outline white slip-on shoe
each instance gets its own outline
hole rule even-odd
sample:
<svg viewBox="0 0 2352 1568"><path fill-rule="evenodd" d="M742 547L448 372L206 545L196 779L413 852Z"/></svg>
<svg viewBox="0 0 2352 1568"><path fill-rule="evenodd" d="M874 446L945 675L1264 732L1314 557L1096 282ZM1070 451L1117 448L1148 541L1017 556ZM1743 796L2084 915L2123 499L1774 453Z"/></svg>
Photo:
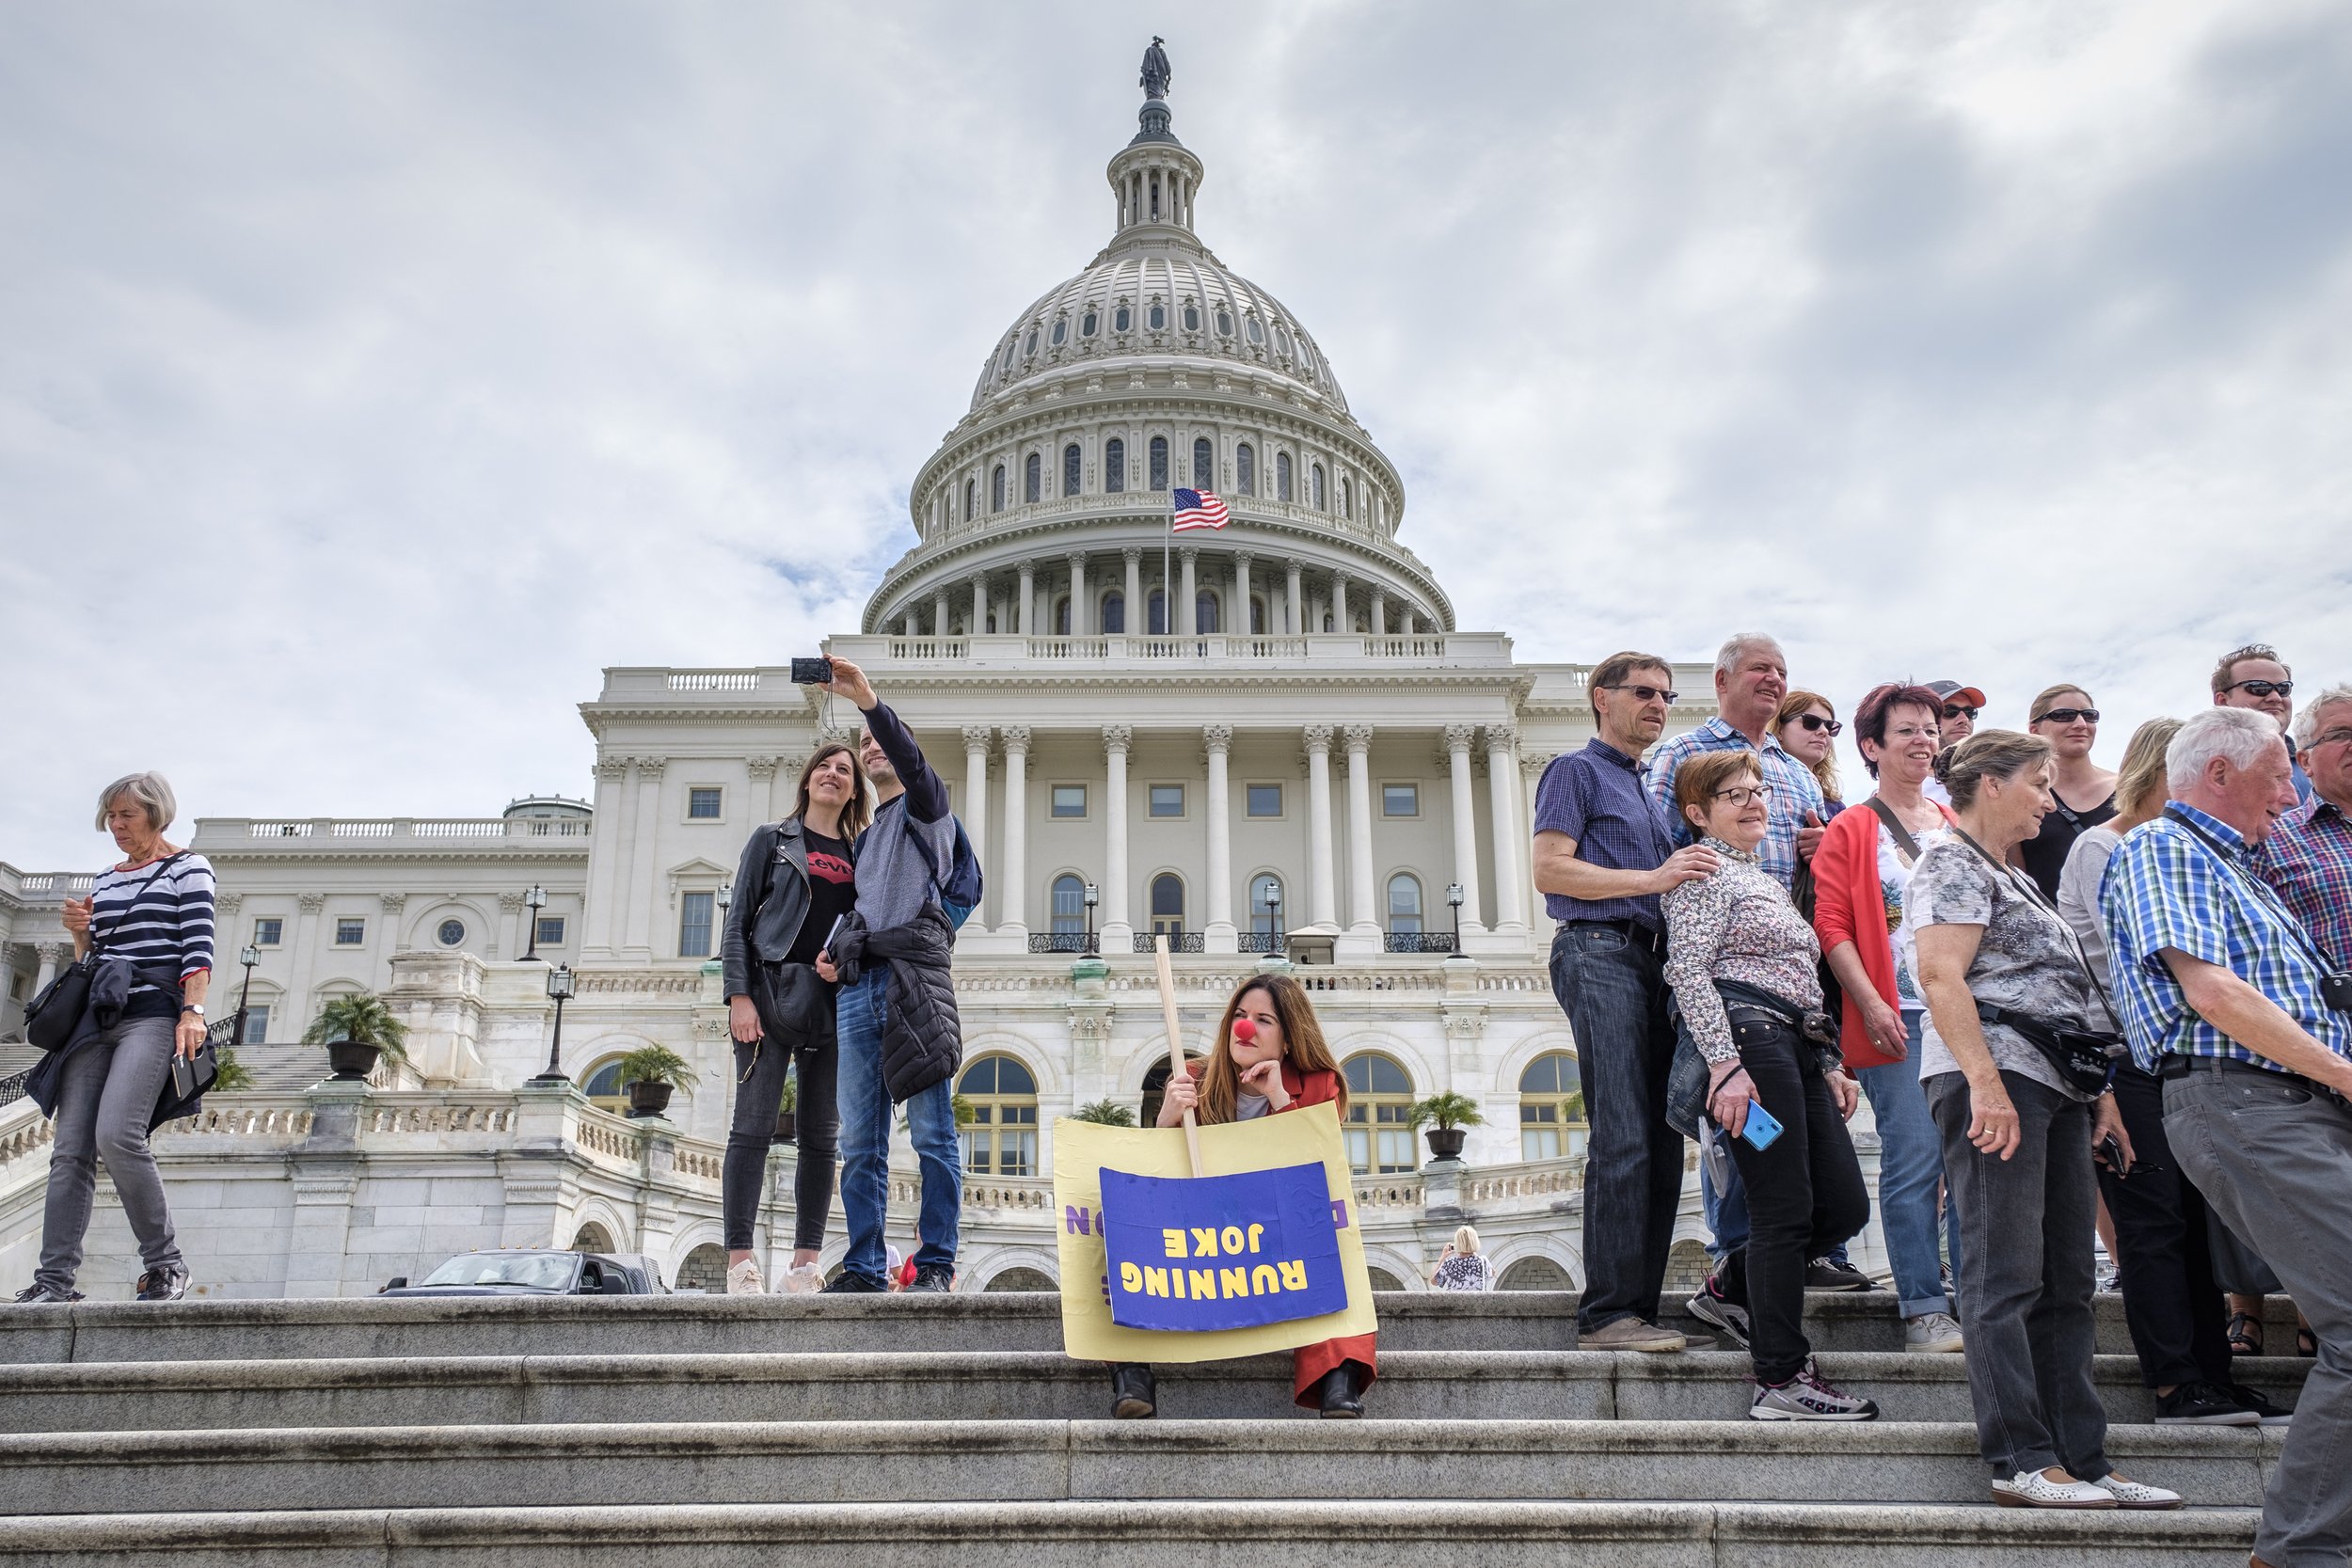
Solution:
<svg viewBox="0 0 2352 1568"><path fill-rule="evenodd" d="M2071 1479L2062 1481L2052 1480L2044 1471L2021 1471L2008 1481L1995 1480L1990 1484L1994 1501L2001 1506L2073 1510L2113 1510L2119 1506L2117 1497L2098 1483Z"/></svg>
<svg viewBox="0 0 2352 1568"><path fill-rule="evenodd" d="M746 1259L730 1266L726 1275L727 1293L731 1295L765 1294L760 1268L755 1259Z"/></svg>
<svg viewBox="0 0 2352 1568"><path fill-rule="evenodd" d="M2177 1509L2184 1506L2185 1500L2182 1495L2168 1489L2126 1480L2119 1473L2111 1472L2096 1484L2115 1498L2119 1508L2127 1510L2158 1511Z"/></svg>
<svg viewBox="0 0 2352 1568"><path fill-rule="evenodd" d="M1964 1343L1961 1328L1949 1313L1931 1311L1904 1321L1904 1351L1918 1354L1957 1354L1963 1352Z"/></svg>

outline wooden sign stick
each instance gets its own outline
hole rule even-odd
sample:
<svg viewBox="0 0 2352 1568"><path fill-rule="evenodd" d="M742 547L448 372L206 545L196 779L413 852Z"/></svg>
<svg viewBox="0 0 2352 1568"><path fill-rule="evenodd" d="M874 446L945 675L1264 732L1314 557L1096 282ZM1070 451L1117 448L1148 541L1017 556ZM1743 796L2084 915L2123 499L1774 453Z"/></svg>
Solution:
<svg viewBox="0 0 2352 1568"><path fill-rule="evenodd" d="M1154 935L1154 948L1157 980L1169 1052L1171 1075L1187 1071L1186 1057L1183 1044L1167 934L1163 932ZM1198 1125L1193 1112L1187 1108L1183 1118L1191 1175L1198 1177L1205 1174L1200 1142Z"/></svg>

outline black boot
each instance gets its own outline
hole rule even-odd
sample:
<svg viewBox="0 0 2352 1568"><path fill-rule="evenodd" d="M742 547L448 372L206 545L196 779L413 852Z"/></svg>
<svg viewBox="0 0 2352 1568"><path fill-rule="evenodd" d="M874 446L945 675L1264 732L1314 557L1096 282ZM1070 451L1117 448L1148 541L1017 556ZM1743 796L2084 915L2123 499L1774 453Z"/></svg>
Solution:
<svg viewBox="0 0 2352 1568"><path fill-rule="evenodd" d="M1114 1364L1112 1370L1114 1397L1113 1415L1115 1418L1150 1418L1156 1415L1156 1390L1152 1370L1147 1363Z"/></svg>
<svg viewBox="0 0 2352 1568"><path fill-rule="evenodd" d="M1359 1419L1363 1414L1362 1396L1367 1385L1364 1369L1360 1364L1347 1360L1325 1375L1318 1385L1320 1409L1323 1418Z"/></svg>

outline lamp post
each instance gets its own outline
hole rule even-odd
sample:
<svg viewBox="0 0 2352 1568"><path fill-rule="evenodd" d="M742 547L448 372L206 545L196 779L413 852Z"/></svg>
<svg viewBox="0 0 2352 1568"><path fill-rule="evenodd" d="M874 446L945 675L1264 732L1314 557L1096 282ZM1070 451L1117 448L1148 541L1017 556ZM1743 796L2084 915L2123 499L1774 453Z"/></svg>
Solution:
<svg viewBox="0 0 2352 1568"><path fill-rule="evenodd" d="M1097 947L1095 933L1095 913L1099 900L1099 892L1097 884L1089 881L1084 887L1084 903L1087 913L1087 932L1085 952L1090 955L1096 953Z"/></svg>
<svg viewBox="0 0 2352 1568"><path fill-rule="evenodd" d="M1284 936L1280 916L1281 893L1279 883L1269 882L1265 891L1265 906L1269 914L1270 940L1268 952L1280 955L1284 946Z"/></svg>
<svg viewBox="0 0 2352 1568"><path fill-rule="evenodd" d="M530 1081L533 1085L547 1086L569 1083L568 1077L560 1069L561 1032L564 1004L575 994L574 976L567 964L559 964L549 972L546 983L546 992L555 1005L553 1037L547 1069Z"/></svg>
<svg viewBox="0 0 2352 1568"><path fill-rule="evenodd" d="M534 883L522 897L529 913L527 917L530 927L527 950L519 961L545 961L537 957L535 949L540 912L549 900L543 886Z"/></svg>
<svg viewBox="0 0 2352 1568"><path fill-rule="evenodd" d="M1458 955L1461 951L1460 931L1460 910L1464 901L1464 890L1459 882L1449 883L1447 894L1447 900L1452 910L1453 928L1451 952Z"/></svg>
<svg viewBox="0 0 2352 1568"><path fill-rule="evenodd" d="M245 1045L251 977L254 967L258 964L261 955L256 945L248 943L240 952L239 960L245 971L231 1044Z"/></svg>

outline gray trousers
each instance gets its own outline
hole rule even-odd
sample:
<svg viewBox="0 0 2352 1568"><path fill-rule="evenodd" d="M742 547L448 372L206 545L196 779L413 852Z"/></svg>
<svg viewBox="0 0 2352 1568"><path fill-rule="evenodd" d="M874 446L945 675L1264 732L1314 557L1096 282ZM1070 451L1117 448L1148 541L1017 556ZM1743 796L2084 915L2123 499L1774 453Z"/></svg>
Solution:
<svg viewBox="0 0 2352 1568"><path fill-rule="evenodd" d="M2098 1481L2112 1470L2104 1449L2107 1417L2093 1380L2096 1180L2090 1150L2090 1107L2025 1076L2003 1070L2001 1079L2018 1113L2022 1140L2009 1160L1979 1152L1969 1140L1970 1093L1962 1073L1944 1072L1925 1079L1926 1099L1942 1138L1945 1179L1959 1216L1962 1243L1957 1297L1966 1346L1966 1367L1982 1457L1998 1476L2059 1467L2080 1480Z"/></svg>
<svg viewBox="0 0 2352 1568"><path fill-rule="evenodd" d="M122 1019L114 1030L77 1041L61 1066L38 1282L61 1291L72 1289L82 1263L96 1186L96 1162L103 1159L140 1248L142 1259L150 1271L181 1260L162 1181L148 1144L149 1124L168 1080L176 1028L174 1018Z"/></svg>
<svg viewBox="0 0 2352 1568"><path fill-rule="evenodd" d="M2275 1568L2343 1568L2352 1540L2352 1111L2272 1075L2199 1072L2164 1083L2164 1127L2176 1159L2216 1212L2270 1263L2312 1325L2320 1349L2295 1405L2294 1419L2267 1495L2253 1550Z"/></svg>

